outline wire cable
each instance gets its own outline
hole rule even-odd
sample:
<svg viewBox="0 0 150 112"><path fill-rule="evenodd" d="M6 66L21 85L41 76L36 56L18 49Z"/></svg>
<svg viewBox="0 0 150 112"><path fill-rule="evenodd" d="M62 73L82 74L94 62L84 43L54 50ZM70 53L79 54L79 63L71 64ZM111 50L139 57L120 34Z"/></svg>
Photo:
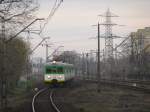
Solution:
<svg viewBox="0 0 150 112"><path fill-rule="evenodd" d="M47 19L46 19L44 24L42 28L41 26L41 29L39 33L40 35L42 33L49 21L50 20L51 20L55 13L58 9L63 1L63 0L60 1L60 2L57 0L55 0L55 1L54 5L50 11L49 15L48 15Z"/></svg>

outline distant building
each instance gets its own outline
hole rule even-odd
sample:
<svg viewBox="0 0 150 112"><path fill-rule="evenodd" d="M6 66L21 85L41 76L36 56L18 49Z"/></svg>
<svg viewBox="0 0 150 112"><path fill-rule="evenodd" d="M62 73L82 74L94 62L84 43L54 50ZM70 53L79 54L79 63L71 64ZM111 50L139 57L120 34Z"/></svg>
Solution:
<svg viewBox="0 0 150 112"><path fill-rule="evenodd" d="M32 74L43 74L44 72L44 64L45 62L43 58L37 57L35 58L33 58L32 61Z"/></svg>
<svg viewBox="0 0 150 112"><path fill-rule="evenodd" d="M136 79L138 79L142 80L141 79L145 80L150 79L150 58L149 60L150 54L150 27L145 27L144 29L140 29L135 32L131 33L131 44L132 42L131 46L132 50L131 48L131 60L132 58L131 62L132 68L131 66L132 71L131 69L131 74L132 75L128 76Z"/></svg>
<svg viewBox="0 0 150 112"><path fill-rule="evenodd" d="M143 29L138 29L137 32L133 32L131 33L132 37L132 41L134 53L137 54L138 54L144 51L145 52L150 53L150 27L146 27Z"/></svg>

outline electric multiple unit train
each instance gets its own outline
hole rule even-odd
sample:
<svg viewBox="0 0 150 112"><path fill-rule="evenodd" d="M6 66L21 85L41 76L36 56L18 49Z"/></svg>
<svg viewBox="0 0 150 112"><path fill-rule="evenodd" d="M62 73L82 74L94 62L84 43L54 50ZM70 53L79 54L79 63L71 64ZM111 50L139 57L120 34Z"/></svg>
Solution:
<svg viewBox="0 0 150 112"><path fill-rule="evenodd" d="M56 83L63 83L74 78L75 74L75 72L74 68L72 64L69 64L60 62L52 61L54 62L46 63L45 67L44 82L47 83L51 84Z"/></svg>

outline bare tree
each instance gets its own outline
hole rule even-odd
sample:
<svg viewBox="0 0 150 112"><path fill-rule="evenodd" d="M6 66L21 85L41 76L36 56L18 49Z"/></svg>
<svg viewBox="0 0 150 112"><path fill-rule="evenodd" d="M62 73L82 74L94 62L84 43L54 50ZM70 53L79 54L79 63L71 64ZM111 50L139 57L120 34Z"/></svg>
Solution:
<svg viewBox="0 0 150 112"><path fill-rule="evenodd" d="M0 24L5 23L5 28L7 32L6 32L8 36L14 34L16 32L22 27L30 22L35 18L34 14L38 8L38 4L36 0L1 0L0 3Z"/></svg>
<svg viewBox="0 0 150 112"><path fill-rule="evenodd" d="M1 92L1 106L2 110L6 109L7 107L7 94L8 82L17 82L19 76L20 76L25 59L26 53L23 55L22 56L21 50L27 51L26 50L24 47L25 46L23 41L17 40L14 42L15 39L8 43L5 42L6 38L11 38L11 36L15 35L23 27L34 18L33 13L36 9L37 10L38 5L37 4L34 0L0 0L0 42L0 60L1 64L0 69L0 76L1 82L0 86ZM11 81L7 80L8 79L12 79ZM14 45L12 46L10 45L14 43ZM13 80L12 78L9 77L13 77ZM8 83L11 85L13 84Z"/></svg>

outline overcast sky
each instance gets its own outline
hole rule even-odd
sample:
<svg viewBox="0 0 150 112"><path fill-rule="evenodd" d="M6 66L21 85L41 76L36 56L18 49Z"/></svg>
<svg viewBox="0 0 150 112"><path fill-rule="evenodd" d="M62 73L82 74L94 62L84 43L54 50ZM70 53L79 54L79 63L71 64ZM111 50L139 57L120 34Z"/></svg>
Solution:
<svg viewBox="0 0 150 112"><path fill-rule="evenodd" d="M149 26L150 12L149 14L150 8L150 0L64 0L60 7L53 17L46 26L46 27L43 32L44 37L49 36L51 37L50 42L54 43L55 48L60 45L64 46L63 50L75 50L79 52L87 52L87 51L96 49L97 45L96 44L96 40L88 38L97 36L97 32L96 28L91 26L92 25L97 24L98 21L101 22L105 19L103 18L98 17L99 14L104 14L109 7L111 11L112 12L120 17L114 18L113 17L113 22L118 24L121 25L126 25L123 27L115 26L113 29L113 33L120 36L124 36L129 35L129 33L141 28L147 27ZM55 1L56 0L39 0L40 8L37 14L37 17L47 17ZM40 47L34 54L34 56L40 56L44 57L45 51L43 47ZM104 46L104 41L102 38L101 43L101 48L105 47ZM41 40L34 40L33 46ZM122 40L114 40L116 45L118 43ZM104 32L104 28L102 28L101 33L103 34ZM51 52L54 49L50 48Z"/></svg>

